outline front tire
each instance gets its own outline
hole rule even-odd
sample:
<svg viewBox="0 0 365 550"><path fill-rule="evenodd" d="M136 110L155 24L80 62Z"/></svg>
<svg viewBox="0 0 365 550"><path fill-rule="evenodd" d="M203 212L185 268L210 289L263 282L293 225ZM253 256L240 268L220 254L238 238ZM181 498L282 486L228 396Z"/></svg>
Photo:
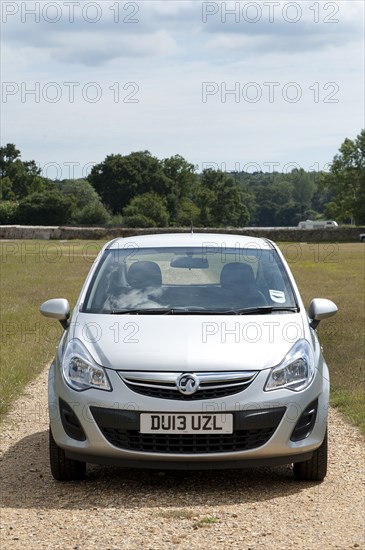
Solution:
<svg viewBox="0 0 365 550"><path fill-rule="evenodd" d="M297 480L304 481L322 481L325 477L327 472L328 450L328 442L327 429L326 431L324 439L320 447L314 451L311 459L303 462L294 463L293 468L293 473Z"/></svg>
<svg viewBox="0 0 365 550"><path fill-rule="evenodd" d="M59 481L71 481L84 479L86 471L86 463L66 458L65 451L56 444L52 434L51 428L49 428L49 455L51 472L54 478Z"/></svg>

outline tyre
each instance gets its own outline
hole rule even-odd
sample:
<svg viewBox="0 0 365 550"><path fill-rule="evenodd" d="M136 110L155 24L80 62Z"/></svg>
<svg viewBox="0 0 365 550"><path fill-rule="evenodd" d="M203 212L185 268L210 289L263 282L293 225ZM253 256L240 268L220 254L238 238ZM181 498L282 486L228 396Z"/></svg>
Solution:
<svg viewBox="0 0 365 550"><path fill-rule="evenodd" d="M67 458L64 450L57 445L53 437L51 429L49 429L49 455L51 472L54 478L59 481L65 481L80 480L85 477L86 469L86 463L73 460Z"/></svg>
<svg viewBox="0 0 365 550"><path fill-rule="evenodd" d="M303 481L321 481L325 478L327 471L328 442L327 429L326 431L324 439L320 447L314 451L311 459L303 462L294 463L293 468L293 472L296 479Z"/></svg>

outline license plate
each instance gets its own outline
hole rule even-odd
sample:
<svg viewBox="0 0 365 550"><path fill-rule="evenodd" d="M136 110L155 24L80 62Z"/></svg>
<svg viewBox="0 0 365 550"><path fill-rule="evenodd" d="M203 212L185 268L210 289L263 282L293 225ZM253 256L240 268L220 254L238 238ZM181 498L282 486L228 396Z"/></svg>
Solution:
<svg viewBox="0 0 365 550"><path fill-rule="evenodd" d="M140 433L155 433L178 434L193 434L197 433L216 434L231 434L233 431L233 414L200 414L194 413L182 414L178 413L174 414L148 413L141 413L140 418Z"/></svg>

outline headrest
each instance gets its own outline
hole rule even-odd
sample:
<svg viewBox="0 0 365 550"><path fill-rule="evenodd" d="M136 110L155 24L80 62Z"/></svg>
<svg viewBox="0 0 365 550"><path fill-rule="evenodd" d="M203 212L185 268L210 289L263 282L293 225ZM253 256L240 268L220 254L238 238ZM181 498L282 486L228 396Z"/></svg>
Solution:
<svg viewBox="0 0 365 550"><path fill-rule="evenodd" d="M129 269L127 275L127 280L130 286L134 288L144 289L150 287L157 287L161 286L162 282L162 277L160 268L155 262L149 261L139 261L132 264Z"/></svg>
<svg viewBox="0 0 365 550"><path fill-rule="evenodd" d="M251 265L236 262L224 265L220 277L220 282L222 286L226 287L235 286L242 286L255 283L254 275Z"/></svg>

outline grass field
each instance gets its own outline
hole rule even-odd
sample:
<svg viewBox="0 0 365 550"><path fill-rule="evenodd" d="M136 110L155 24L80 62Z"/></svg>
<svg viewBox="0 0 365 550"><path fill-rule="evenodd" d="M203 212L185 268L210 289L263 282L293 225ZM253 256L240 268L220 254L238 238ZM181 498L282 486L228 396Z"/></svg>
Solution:
<svg viewBox="0 0 365 550"><path fill-rule="evenodd" d="M11 402L22 390L27 383L34 378L52 357L63 329L59 323L40 315L39 307L42 302L52 297L66 297L73 308L85 277L97 252L102 246L101 242L71 241L62 243L57 241L31 241L10 241L0 243L0 256L1 342L1 360L0 383L1 390L0 417L6 412Z"/></svg>
<svg viewBox="0 0 365 550"><path fill-rule="evenodd" d="M39 305L48 298L66 297L73 308L81 287L94 258L104 243L81 241L9 241L0 243L1 295L1 366L0 377L1 391L0 418L6 413L12 400L22 391L25 385L37 375L54 354L62 329L59 323L43 317L38 312ZM340 311L336 316L321 323L318 329L326 360L330 367L332 404L338 408L365 433L364 402L365 311L364 300L364 271L365 247L362 243L344 244L309 244L283 243L281 247L294 274L307 307L313 297L325 297L335 301Z"/></svg>
<svg viewBox="0 0 365 550"><path fill-rule="evenodd" d="M289 243L281 246L294 275L307 308L312 298L319 297L331 299L336 303L339 310L336 316L321 322L317 330L323 347L323 352L330 369L331 385L331 403L342 411L350 421L359 426L365 434L365 417L364 413L365 397L365 380L364 376L365 364L365 248L363 243L301 244Z"/></svg>

